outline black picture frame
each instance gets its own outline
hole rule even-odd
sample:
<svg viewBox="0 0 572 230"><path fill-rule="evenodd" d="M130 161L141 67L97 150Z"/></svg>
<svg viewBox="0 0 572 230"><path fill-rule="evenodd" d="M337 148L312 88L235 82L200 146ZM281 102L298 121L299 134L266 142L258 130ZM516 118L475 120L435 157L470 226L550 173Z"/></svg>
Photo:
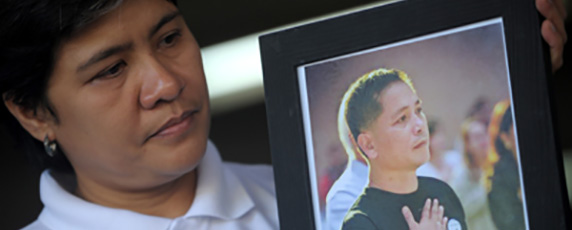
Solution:
<svg viewBox="0 0 572 230"><path fill-rule="evenodd" d="M536 9L534 1L500 0L410 0L395 2L369 9L293 28L260 36L260 48L263 66L265 97L269 127L270 143L275 176L281 229L315 229L317 221L315 215L307 153L300 89L297 68L304 65L373 48L497 18L502 18L513 110L517 128L522 178L526 195L527 220L529 229L566 229L571 226L567 219L570 214L564 176L561 152L554 128L556 124L549 85L551 74L550 58L547 47L540 34L541 17Z"/></svg>

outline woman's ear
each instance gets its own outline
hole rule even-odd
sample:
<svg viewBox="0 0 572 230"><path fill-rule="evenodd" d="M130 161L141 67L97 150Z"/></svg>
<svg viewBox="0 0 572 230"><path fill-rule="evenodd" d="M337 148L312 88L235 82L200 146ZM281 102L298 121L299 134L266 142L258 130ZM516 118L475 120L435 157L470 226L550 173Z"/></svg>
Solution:
<svg viewBox="0 0 572 230"><path fill-rule="evenodd" d="M50 140L55 140L54 132L48 123L52 120L48 114L44 110L40 109L36 111L29 109L25 108L22 106L18 105L11 100L4 100L4 103L8 110L19 122L25 130L29 133L36 139L42 142L47 135Z"/></svg>
<svg viewBox="0 0 572 230"><path fill-rule="evenodd" d="M358 135L357 143L366 156L370 159L376 159L378 155L374 147L371 135L367 132L363 132Z"/></svg>

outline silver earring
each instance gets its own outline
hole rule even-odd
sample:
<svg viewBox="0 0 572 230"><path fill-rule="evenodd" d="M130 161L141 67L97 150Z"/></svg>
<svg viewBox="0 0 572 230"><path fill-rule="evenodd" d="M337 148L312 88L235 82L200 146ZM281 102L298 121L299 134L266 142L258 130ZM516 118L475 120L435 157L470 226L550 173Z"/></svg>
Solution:
<svg viewBox="0 0 572 230"><path fill-rule="evenodd" d="M46 152L50 157L54 157L55 152L57 147L57 145L55 141L51 141L49 140L47 135L46 135L43 142L44 147Z"/></svg>

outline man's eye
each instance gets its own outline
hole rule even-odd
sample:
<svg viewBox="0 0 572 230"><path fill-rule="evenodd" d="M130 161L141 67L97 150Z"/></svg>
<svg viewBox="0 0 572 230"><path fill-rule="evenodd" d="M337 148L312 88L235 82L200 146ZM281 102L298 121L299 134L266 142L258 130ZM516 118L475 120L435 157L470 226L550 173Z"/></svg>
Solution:
<svg viewBox="0 0 572 230"><path fill-rule="evenodd" d="M116 77L121 74L125 67L126 67L126 63L123 61L122 61L115 64L109 68L97 74L92 80L103 79L113 78Z"/></svg>
<svg viewBox="0 0 572 230"><path fill-rule="evenodd" d="M180 36L181 36L181 33L179 31L175 31L167 36L161 41L160 46L168 47L172 46L176 43L176 39Z"/></svg>
<svg viewBox="0 0 572 230"><path fill-rule="evenodd" d="M400 117L398 121L399 123L403 122L408 118L406 117L408 116L404 115Z"/></svg>

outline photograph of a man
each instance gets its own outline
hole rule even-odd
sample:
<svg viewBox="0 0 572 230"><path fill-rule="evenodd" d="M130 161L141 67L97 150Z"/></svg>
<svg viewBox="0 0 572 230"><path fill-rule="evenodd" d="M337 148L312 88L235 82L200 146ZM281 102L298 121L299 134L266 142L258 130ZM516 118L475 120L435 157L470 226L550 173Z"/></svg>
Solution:
<svg viewBox="0 0 572 230"><path fill-rule="evenodd" d="M340 110L344 112L347 127L369 166L369 183L348 213L341 229L448 229L452 230L467 229L463 208L457 196L446 183L433 178L416 176L416 169L429 160L429 135L426 117L422 109L422 101L418 96L410 79L404 71L381 68L365 74L350 85L342 100Z"/></svg>

